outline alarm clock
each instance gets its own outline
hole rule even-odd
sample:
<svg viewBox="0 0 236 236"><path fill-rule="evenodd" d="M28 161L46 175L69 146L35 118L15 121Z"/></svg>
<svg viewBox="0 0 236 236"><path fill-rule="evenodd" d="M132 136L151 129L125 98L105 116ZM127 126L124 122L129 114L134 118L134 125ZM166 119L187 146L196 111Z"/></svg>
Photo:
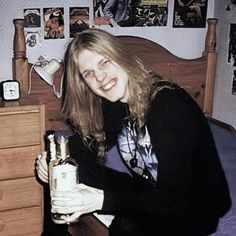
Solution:
<svg viewBox="0 0 236 236"><path fill-rule="evenodd" d="M0 84L0 94L3 100L8 101L16 100L20 99L20 85L19 81L15 80L5 80L7 81L2 81Z"/></svg>

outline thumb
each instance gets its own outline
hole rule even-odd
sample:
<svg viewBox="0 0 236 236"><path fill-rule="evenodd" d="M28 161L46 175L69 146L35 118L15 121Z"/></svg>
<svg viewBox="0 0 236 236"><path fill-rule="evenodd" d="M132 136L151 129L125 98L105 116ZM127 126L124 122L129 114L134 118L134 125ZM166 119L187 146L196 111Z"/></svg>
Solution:
<svg viewBox="0 0 236 236"><path fill-rule="evenodd" d="M73 223L79 220L77 219L83 214L80 212L74 212L72 215L68 216L69 215L65 216L66 215L61 216L61 219L65 221L67 223Z"/></svg>

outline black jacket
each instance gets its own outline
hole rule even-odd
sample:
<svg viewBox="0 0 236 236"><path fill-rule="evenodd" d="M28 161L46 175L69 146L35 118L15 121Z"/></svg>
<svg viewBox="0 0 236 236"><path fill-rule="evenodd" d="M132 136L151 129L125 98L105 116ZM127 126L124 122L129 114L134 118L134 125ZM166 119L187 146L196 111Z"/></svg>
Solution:
<svg viewBox="0 0 236 236"><path fill-rule="evenodd" d="M85 147L78 136L72 136L69 143L72 156L79 161L79 178L81 182L104 190L104 200L102 212L120 215L131 216L137 223L151 232L157 232L153 235L171 235L175 234L193 236L209 235L217 228L218 220L230 209L231 201L228 187L207 120L199 107L185 91L179 88L171 89L166 88L159 92L151 103L147 118L146 124L154 151L158 160L158 177L154 184L132 172L132 176L108 168L97 163L96 153ZM123 119L127 116L128 105L120 102L112 103L103 101L104 129L106 133L108 147L116 145L118 136L121 131Z"/></svg>

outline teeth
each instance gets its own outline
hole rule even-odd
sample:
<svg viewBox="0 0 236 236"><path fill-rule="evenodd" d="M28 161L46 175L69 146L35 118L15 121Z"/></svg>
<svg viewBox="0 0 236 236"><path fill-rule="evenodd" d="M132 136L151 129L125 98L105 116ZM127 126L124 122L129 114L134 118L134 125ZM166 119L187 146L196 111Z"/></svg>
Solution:
<svg viewBox="0 0 236 236"><path fill-rule="evenodd" d="M112 86L113 88L113 85L116 83L114 81L110 81L109 83L103 86L104 91L105 90L109 90Z"/></svg>

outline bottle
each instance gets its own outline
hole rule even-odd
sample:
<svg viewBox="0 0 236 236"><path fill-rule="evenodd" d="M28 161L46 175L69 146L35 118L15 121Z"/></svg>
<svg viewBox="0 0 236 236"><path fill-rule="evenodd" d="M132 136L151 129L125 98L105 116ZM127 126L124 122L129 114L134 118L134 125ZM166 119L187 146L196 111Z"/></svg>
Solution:
<svg viewBox="0 0 236 236"><path fill-rule="evenodd" d="M45 149L47 153L46 161L48 165L51 159L52 141L54 144L55 145L54 139L55 131L53 130L47 130L44 137L45 141Z"/></svg>
<svg viewBox="0 0 236 236"><path fill-rule="evenodd" d="M77 175L78 167L76 161L70 157L68 145L68 138L64 136L59 136L55 139L55 134L52 134L47 137L50 141L50 148L51 158L49 164L49 181L50 191L51 195L54 191L70 191L76 187L77 179ZM65 224L66 222L60 218L63 214L54 212L51 208L51 216L53 221L58 224Z"/></svg>

